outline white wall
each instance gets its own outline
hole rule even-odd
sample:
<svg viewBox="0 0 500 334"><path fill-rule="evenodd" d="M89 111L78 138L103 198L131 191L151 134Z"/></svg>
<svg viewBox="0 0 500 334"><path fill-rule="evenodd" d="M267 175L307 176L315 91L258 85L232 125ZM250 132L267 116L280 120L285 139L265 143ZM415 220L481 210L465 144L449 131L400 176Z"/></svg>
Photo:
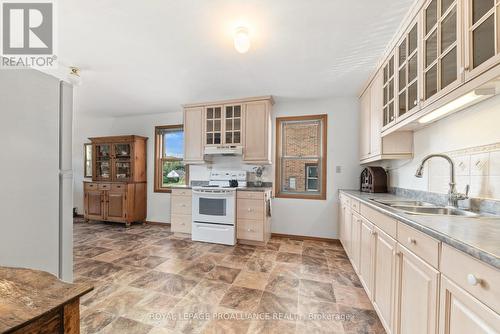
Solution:
<svg viewBox="0 0 500 334"><path fill-rule="evenodd" d="M323 201L277 198L273 200L273 219L272 232L277 233L332 238L338 238L338 225L337 221L338 211L338 189L357 189L360 172L358 147L359 127L358 117L359 113L359 106L356 98L334 98L336 99L291 101L276 104L274 108L274 117L296 116L314 114L328 114L328 135L327 188L327 199ZM336 166L341 166L342 172L338 174L335 172Z"/></svg>
<svg viewBox="0 0 500 334"><path fill-rule="evenodd" d="M450 116L414 133L414 142L415 156L413 160L404 162L393 162L388 165L392 170L390 172L390 182L392 186L420 190L425 191L429 191L429 179L433 177L432 172L427 168L423 178L421 179L414 177L415 172L422 158L431 153L439 153L492 144L500 142L500 132L499 128L500 120L500 96L497 96ZM464 182L458 182L459 191L463 191ZM450 178L447 173L441 177L447 178L444 182ZM491 182L489 178L482 181L485 182Z"/></svg>
<svg viewBox="0 0 500 334"><path fill-rule="evenodd" d="M337 237L337 194L339 188L357 188L360 169L358 161L358 105L357 98L347 98L312 100L300 100L278 101L274 107L274 117L316 114L328 114L328 170L327 201L284 199L275 199L273 203L273 232L279 233L333 238ZM78 124L79 143L75 143L75 165L83 166L82 155L83 157L82 139L93 135L100 136L135 134L149 137L148 146L148 215L147 220L168 223L170 219L170 194L153 192L154 155L154 126L161 125L182 124L182 112L172 112L163 114L116 118L112 120L105 119L100 126L94 128L93 125L98 119L91 120L87 119ZM218 157L208 166L191 166L190 173L191 180L207 180L210 168L251 170L254 166L240 164L240 157ZM83 204L81 186L75 185L75 202L81 213ZM264 181L273 181L274 166L267 166L264 175ZM75 183L81 183L83 168L79 167L75 172ZM335 175L335 166L342 166L342 173ZM87 136L88 130L92 130L92 134Z"/></svg>

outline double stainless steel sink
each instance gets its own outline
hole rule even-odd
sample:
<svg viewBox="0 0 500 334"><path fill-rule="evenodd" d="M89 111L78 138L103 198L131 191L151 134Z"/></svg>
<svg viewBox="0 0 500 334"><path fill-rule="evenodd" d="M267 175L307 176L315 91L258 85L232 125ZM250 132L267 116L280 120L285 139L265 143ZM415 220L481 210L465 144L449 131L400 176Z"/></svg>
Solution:
<svg viewBox="0 0 500 334"><path fill-rule="evenodd" d="M474 218L481 217L481 215L473 212L452 207L447 207L437 206L430 203L419 201L408 200L408 201L397 200L393 201L385 200L378 200L374 199L375 202L392 207L393 208L408 214L421 215L451 216L460 217Z"/></svg>

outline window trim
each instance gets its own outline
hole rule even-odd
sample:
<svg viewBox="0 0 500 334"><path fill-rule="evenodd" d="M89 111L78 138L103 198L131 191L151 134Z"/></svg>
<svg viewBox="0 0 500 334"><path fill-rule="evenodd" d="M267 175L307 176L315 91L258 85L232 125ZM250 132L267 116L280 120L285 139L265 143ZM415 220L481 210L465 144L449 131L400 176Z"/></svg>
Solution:
<svg viewBox="0 0 500 334"><path fill-rule="evenodd" d="M328 118L327 114L320 114L316 115L295 116L289 117L277 117L276 121L275 158L275 197L278 198L302 199L315 200L326 200L327 190L327 150L328 142L327 144L328 130ZM281 123L289 121L313 121L311 120L321 121L322 125L322 135L321 142L322 146L321 165L320 172L321 190L319 194L306 194L308 193L301 194L283 193L281 190L281 158L282 142Z"/></svg>
<svg viewBox="0 0 500 334"><path fill-rule="evenodd" d="M159 130L170 129L184 129L183 124L176 124L178 125L173 125L155 126L154 132L155 140L155 147L154 170L154 193L172 193L172 187L163 187L162 184L162 168L161 168L163 160L162 154L163 144L162 135L158 133ZM186 183L189 184L189 165L185 165L185 175Z"/></svg>
<svg viewBox="0 0 500 334"><path fill-rule="evenodd" d="M91 143L84 143L83 147L84 147L83 157L84 163L83 170L84 178L92 178L93 176L93 144ZM92 147L90 157L87 154L87 147L89 147L90 145L91 149ZM87 161L89 161L89 159L91 163L90 166L90 171L87 170ZM89 171L90 173L90 174L88 173Z"/></svg>

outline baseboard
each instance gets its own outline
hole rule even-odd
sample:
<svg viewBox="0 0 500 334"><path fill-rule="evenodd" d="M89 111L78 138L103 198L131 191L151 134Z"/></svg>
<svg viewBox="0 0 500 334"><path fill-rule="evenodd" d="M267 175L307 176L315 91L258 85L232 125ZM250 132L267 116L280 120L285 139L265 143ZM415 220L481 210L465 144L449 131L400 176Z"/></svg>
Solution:
<svg viewBox="0 0 500 334"><path fill-rule="evenodd" d="M156 222L152 221L145 221L145 224L154 225L168 226L172 225L169 223Z"/></svg>
<svg viewBox="0 0 500 334"><path fill-rule="evenodd" d="M306 240L319 241L336 243L340 244L340 240L338 239L327 238L319 237L308 236L294 235L276 233L272 233L271 237L290 238L288 239L299 240L301 241Z"/></svg>

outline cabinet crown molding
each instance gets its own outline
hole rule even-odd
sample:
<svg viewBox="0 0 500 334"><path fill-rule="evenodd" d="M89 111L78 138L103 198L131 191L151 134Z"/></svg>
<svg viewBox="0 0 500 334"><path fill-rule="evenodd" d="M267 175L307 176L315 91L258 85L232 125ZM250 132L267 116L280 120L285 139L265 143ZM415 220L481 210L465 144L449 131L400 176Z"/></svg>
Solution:
<svg viewBox="0 0 500 334"><path fill-rule="evenodd" d="M242 98L236 99L220 100L216 101L202 102L195 103L185 104L182 105L183 108L187 108L200 107L218 105L224 105L231 104L244 103L260 101L269 101L273 106L275 102L272 95L268 95L266 96L262 96Z"/></svg>

